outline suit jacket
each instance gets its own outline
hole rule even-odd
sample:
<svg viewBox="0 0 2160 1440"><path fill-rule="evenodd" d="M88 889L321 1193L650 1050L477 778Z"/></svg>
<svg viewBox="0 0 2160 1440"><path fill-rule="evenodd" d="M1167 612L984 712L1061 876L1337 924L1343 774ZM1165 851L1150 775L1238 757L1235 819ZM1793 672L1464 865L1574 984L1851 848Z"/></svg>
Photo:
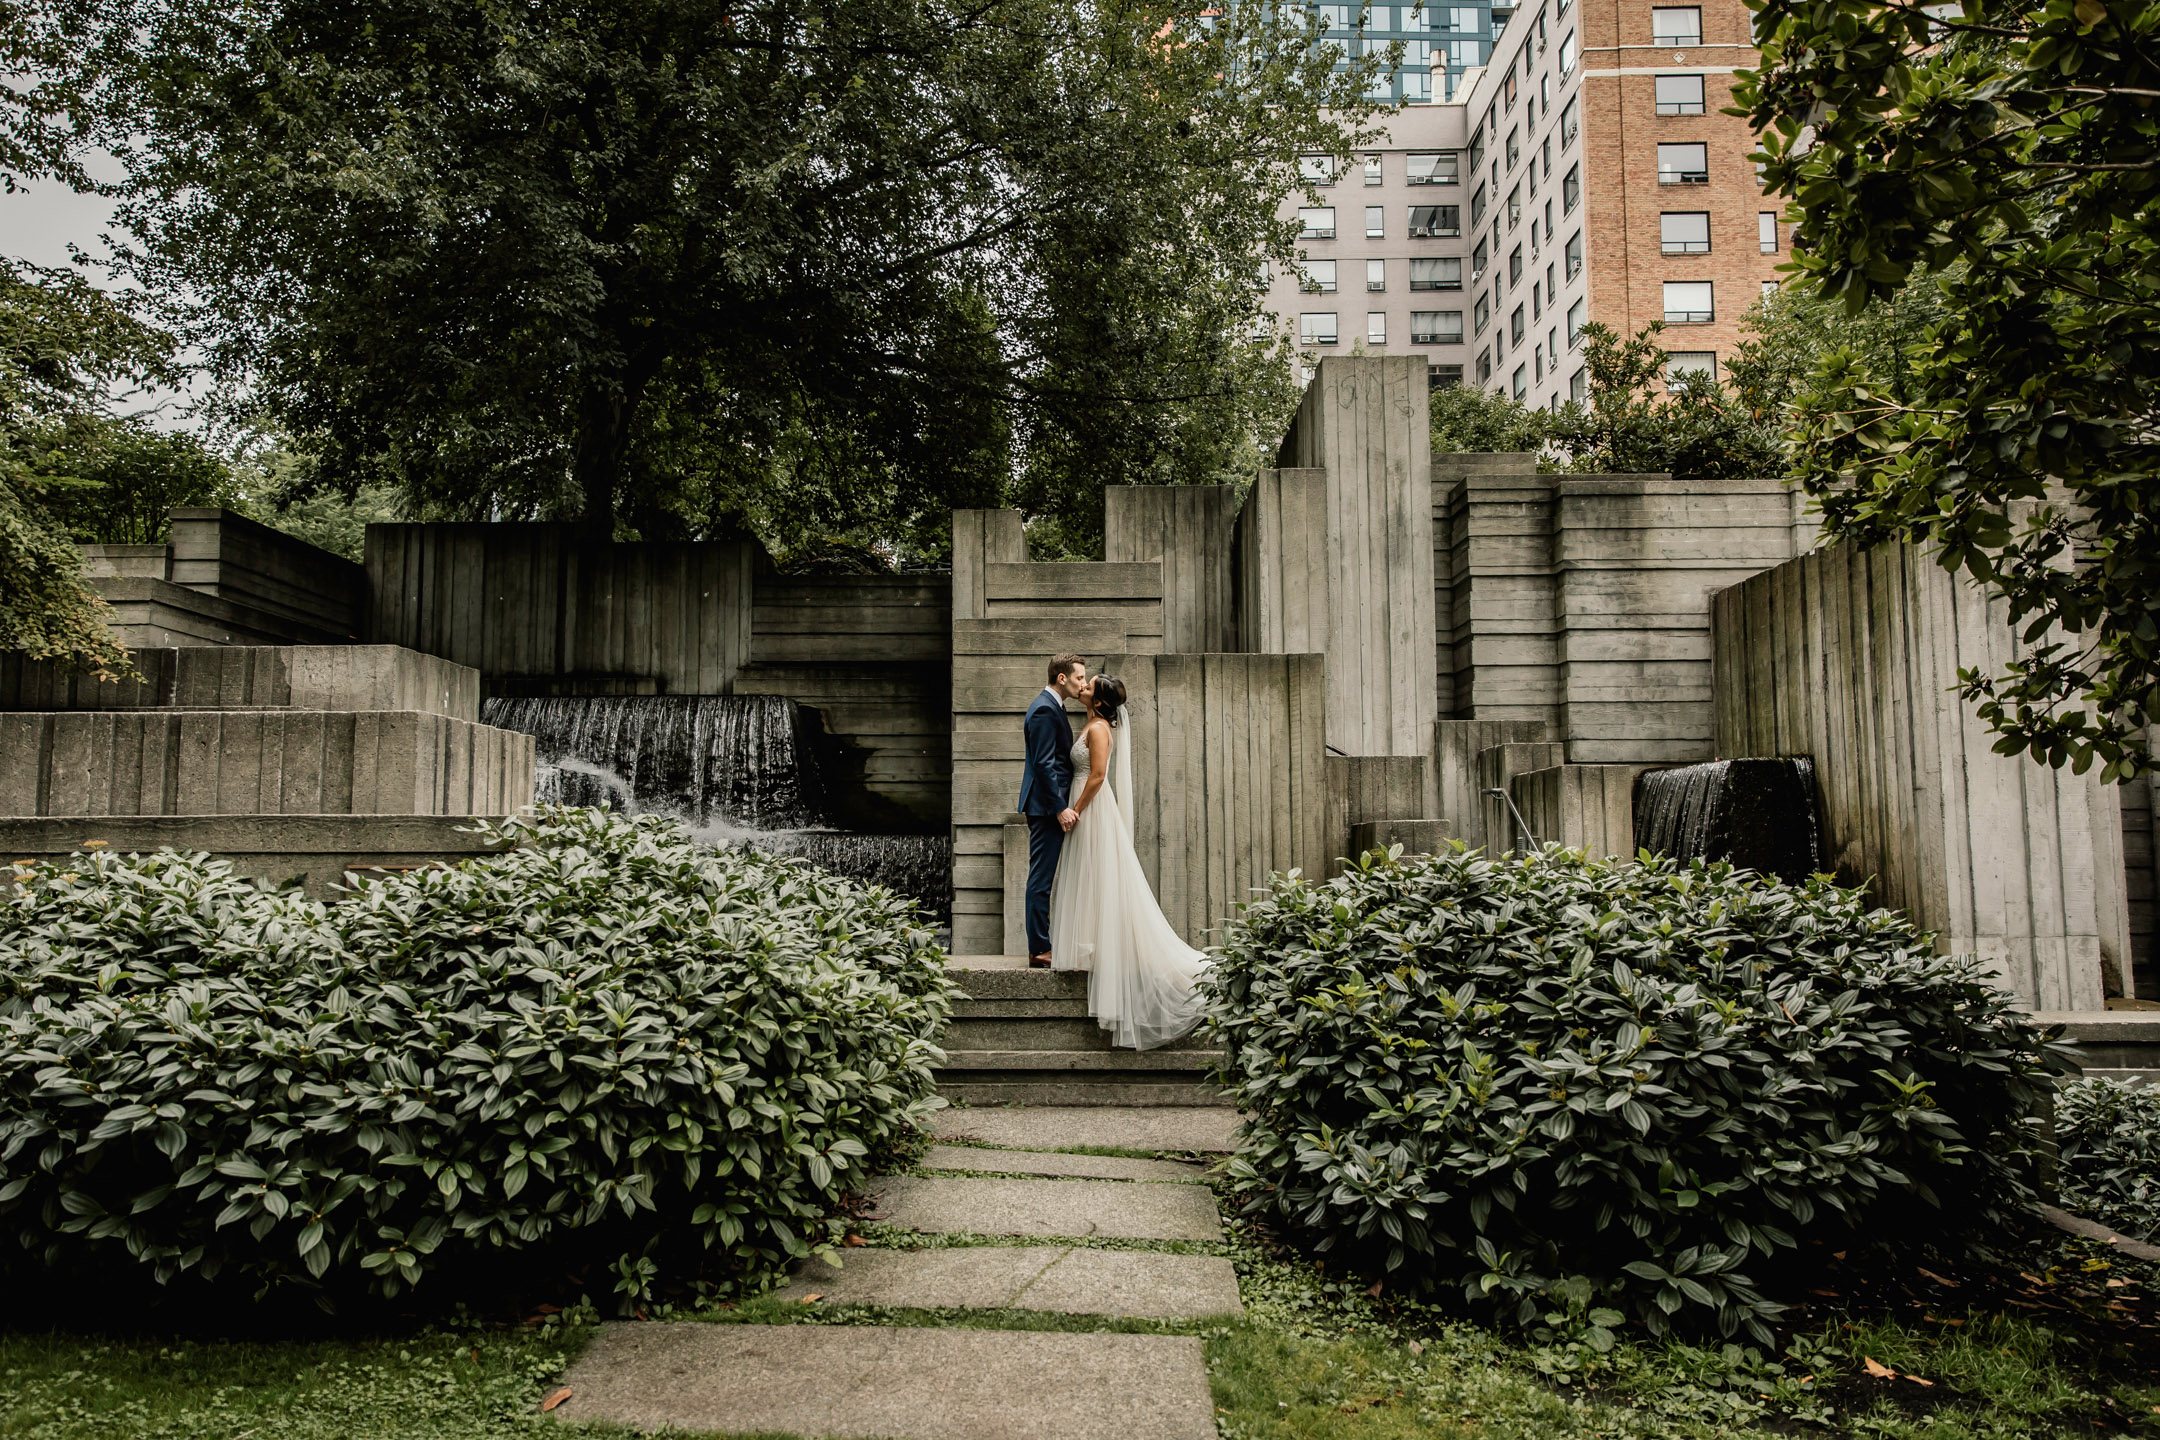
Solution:
<svg viewBox="0 0 2160 1440"><path fill-rule="evenodd" d="M1070 755L1073 739L1062 700L1047 690L1039 693L1027 711L1024 723L1026 760L1018 808L1022 814L1055 815L1068 807L1072 775Z"/></svg>

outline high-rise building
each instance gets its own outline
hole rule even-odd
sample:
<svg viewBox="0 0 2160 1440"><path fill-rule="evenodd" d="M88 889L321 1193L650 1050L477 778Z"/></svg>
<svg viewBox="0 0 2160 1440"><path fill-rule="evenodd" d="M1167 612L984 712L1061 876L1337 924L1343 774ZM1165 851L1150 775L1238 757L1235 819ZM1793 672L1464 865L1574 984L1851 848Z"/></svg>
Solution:
<svg viewBox="0 0 2160 1440"><path fill-rule="evenodd" d="M1307 157L1307 177L1325 203L1294 198L1305 232L1300 273L1276 277L1269 303L1295 330L1307 356L1363 350L1424 355L1436 385L1462 380L1552 408L1585 392L1579 331L1593 319L1626 336L1661 318L1671 369L1720 372L1739 339L1739 317L1775 280L1790 236L1778 202L1764 198L1751 156L1756 141L1744 118L1727 115L1733 72L1756 64L1745 4L1732 0L1677 6L1637 1L1545 0L1521 7L1495 40L1490 64L1463 74L1454 103L1406 105L1394 113L1387 142L1348 160Z"/></svg>

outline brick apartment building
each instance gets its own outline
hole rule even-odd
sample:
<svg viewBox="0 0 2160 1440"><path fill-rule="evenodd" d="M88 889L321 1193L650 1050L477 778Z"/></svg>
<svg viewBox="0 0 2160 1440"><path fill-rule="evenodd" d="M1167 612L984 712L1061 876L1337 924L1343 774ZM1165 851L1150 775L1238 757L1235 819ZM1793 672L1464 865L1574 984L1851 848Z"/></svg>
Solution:
<svg viewBox="0 0 2160 1440"><path fill-rule="evenodd" d="M1355 351L1422 354L1435 384L1476 383L1549 408L1585 392L1579 329L1593 319L1627 335L1660 318L1674 369L1721 371L1739 338L1739 318L1775 279L1789 235L1775 203L1764 198L1751 160L1755 140L1744 119L1717 113L1730 103L1731 74L1757 62L1741 0L1670 6L1642 0L1548 0L1521 6L1492 42L1492 63L1461 78L1457 103L1401 106L1383 143L1347 160L1308 157L1308 178L1323 203L1293 198L1306 229L1302 273L1274 277L1270 306L1296 329L1305 356Z"/></svg>

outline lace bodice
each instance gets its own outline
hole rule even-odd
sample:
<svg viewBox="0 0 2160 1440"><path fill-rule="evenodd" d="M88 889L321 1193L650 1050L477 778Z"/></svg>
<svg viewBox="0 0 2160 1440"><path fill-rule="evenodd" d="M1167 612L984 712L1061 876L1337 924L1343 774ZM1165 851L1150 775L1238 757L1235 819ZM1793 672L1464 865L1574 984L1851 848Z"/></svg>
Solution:
<svg viewBox="0 0 2160 1440"><path fill-rule="evenodd" d="M1068 759L1076 776L1085 774L1089 771L1091 763L1091 755L1084 737L1075 742L1069 753Z"/></svg>

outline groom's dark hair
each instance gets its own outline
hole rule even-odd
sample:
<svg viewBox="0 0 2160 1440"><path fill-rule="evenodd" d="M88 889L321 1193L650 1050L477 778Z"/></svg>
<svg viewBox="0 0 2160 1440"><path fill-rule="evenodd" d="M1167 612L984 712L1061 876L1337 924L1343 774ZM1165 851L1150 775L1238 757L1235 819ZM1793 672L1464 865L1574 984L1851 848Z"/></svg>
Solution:
<svg viewBox="0 0 2160 1440"><path fill-rule="evenodd" d="M1079 655L1067 653L1055 656L1050 660L1048 668L1048 682L1053 685L1058 680L1070 672L1073 667L1086 665L1085 658Z"/></svg>

